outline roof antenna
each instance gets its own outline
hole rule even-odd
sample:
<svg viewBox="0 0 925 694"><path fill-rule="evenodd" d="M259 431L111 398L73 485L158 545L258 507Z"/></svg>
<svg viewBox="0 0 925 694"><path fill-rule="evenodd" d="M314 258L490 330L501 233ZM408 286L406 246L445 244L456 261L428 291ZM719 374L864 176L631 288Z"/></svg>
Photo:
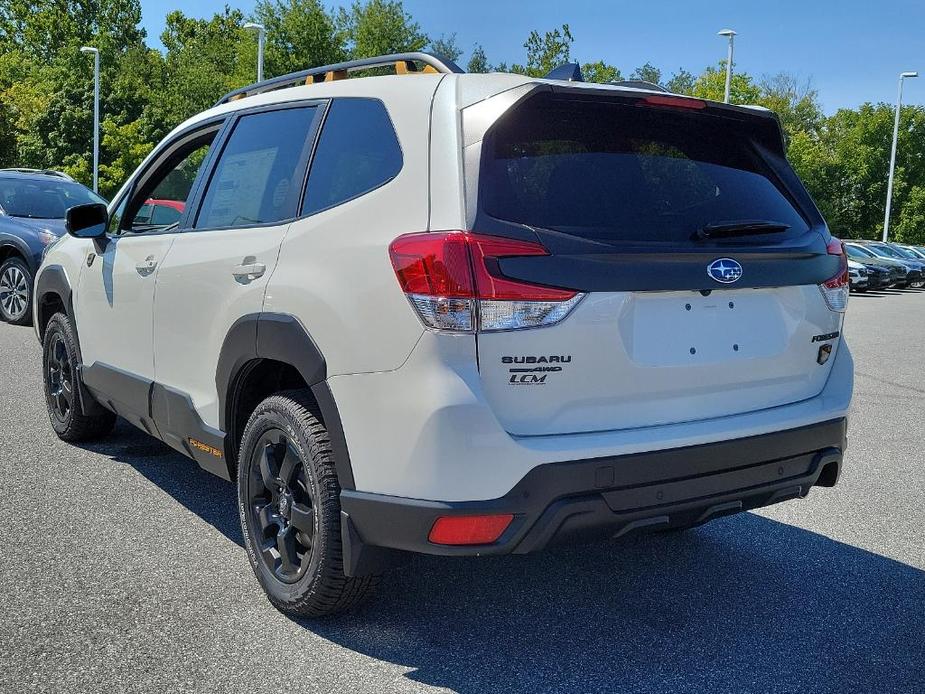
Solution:
<svg viewBox="0 0 925 694"><path fill-rule="evenodd" d="M584 82L579 63L565 63L555 68L546 74L544 79L552 79L569 81Z"/></svg>

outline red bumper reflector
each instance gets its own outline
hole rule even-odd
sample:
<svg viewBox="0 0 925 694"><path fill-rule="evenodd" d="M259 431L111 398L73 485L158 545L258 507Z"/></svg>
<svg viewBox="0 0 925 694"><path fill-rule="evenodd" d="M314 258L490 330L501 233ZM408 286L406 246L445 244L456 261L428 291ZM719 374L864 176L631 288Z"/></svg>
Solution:
<svg viewBox="0 0 925 694"><path fill-rule="evenodd" d="M435 544L448 545L477 545L493 543L501 536L513 520L513 514L497 514L495 515L461 516L445 516L437 518L429 534L429 541Z"/></svg>

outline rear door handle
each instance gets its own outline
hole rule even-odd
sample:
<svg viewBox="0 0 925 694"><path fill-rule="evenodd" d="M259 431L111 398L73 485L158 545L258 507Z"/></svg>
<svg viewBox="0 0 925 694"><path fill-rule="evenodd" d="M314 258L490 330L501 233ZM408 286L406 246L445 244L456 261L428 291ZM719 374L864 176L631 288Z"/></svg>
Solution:
<svg viewBox="0 0 925 694"><path fill-rule="evenodd" d="M253 256L247 256L240 265L235 266L232 270L232 274L239 283L245 284L262 277L266 270L266 266L262 263L257 262Z"/></svg>
<svg viewBox="0 0 925 694"><path fill-rule="evenodd" d="M145 260L139 263L135 266L137 272L143 277L148 276L153 273L157 266L157 261L153 255L148 255Z"/></svg>

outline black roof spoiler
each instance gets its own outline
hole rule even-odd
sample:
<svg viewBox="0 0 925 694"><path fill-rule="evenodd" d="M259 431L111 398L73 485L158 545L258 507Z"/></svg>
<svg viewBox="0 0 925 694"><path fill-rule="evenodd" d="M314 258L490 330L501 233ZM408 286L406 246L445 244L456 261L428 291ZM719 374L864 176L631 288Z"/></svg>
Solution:
<svg viewBox="0 0 925 694"><path fill-rule="evenodd" d="M579 63L564 63L551 70L545 75L544 79L552 79L568 81L580 82L584 81Z"/></svg>
<svg viewBox="0 0 925 694"><path fill-rule="evenodd" d="M631 79L629 80L621 80L609 82L610 85L655 91L667 93L671 93L668 89L658 84L644 80L639 80Z"/></svg>
<svg viewBox="0 0 925 694"><path fill-rule="evenodd" d="M220 105L238 99L279 89L324 81L332 81L346 78L350 72L381 67L394 67L397 74L422 73L463 73L464 71L450 59L426 52L406 52L360 59L306 69L269 79L234 90L224 95L215 105ZM424 65L422 69L418 69L418 64Z"/></svg>

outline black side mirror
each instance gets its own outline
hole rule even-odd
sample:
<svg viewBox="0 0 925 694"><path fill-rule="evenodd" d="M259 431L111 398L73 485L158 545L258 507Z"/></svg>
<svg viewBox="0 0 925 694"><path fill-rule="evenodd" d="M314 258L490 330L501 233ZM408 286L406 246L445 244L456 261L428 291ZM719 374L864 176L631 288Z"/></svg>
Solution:
<svg viewBox="0 0 925 694"><path fill-rule="evenodd" d="M68 233L77 238L98 239L105 237L108 225L109 219L106 205L99 203L92 203L73 207L67 210L65 227Z"/></svg>

